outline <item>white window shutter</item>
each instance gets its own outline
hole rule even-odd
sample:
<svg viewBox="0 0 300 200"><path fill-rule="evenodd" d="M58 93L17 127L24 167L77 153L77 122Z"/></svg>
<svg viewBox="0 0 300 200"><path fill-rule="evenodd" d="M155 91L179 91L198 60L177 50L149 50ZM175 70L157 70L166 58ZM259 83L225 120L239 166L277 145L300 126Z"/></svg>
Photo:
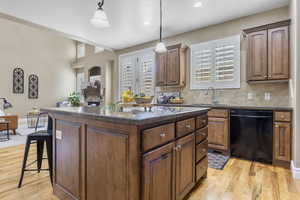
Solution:
<svg viewBox="0 0 300 200"><path fill-rule="evenodd" d="M147 95L148 96L154 96L155 78L155 55L153 51L149 51L151 52L148 52L141 54L138 61L139 61L139 93L143 93Z"/></svg>
<svg viewBox="0 0 300 200"><path fill-rule="evenodd" d="M191 71L190 75L191 79L190 89L206 89L210 87L213 87L217 89L236 88L240 88L240 35L213 41L211 41L194 45L191 46Z"/></svg>
<svg viewBox="0 0 300 200"><path fill-rule="evenodd" d="M124 91L128 90L130 87L134 92L135 88L136 76L135 77L136 63L136 57L134 56L129 56L127 57L122 57L120 60L120 95L122 95Z"/></svg>

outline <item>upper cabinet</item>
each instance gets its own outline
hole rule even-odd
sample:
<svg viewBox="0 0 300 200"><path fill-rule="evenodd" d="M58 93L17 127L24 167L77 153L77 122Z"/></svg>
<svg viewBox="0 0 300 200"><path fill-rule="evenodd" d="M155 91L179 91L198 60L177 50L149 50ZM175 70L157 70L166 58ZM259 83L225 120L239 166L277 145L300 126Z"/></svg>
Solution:
<svg viewBox="0 0 300 200"><path fill-rule="evenodd" d="M179 45L175 45L167 47L167 51L166 53L156 54L156 86L174 86L181 87L185 86L185 57L185 52L187 48L182 46L181 44L177 44Z"/></svg>
<svg viewBox="0 0 300 200"><path fill-rule="evenodd" d="M289 30L290 20L286 20L288 21L283 21L258 27L245 30L244 31L247 35L248 46L247 47L247 77L248 81L256 81L279 80L289 80Z"/></svg>

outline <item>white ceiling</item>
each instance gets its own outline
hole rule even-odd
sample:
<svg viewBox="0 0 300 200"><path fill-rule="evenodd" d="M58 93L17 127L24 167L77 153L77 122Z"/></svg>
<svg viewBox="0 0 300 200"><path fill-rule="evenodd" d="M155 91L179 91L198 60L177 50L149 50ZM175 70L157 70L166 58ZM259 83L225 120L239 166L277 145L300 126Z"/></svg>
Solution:
<svg viewBox="0 0 300 200"><path fill-rule="evenodd" d="M9 15L71 35L93 43L114 49L119 49L139 44L158 39L159 35L159 0L105 0L104 8L110 21L111 27L106 29L98 29L92 26L89 22L96 8L97 0L19 0L0 0L0 12ZM203 4L202 8L194 8L193 5L197 0L163 0L164 12L164 37L173 35L203 27L208 25L220 23L229 20L288 5L289 0L202 0ZM145 21L150 22L148 26L143 25Z"/></svg>

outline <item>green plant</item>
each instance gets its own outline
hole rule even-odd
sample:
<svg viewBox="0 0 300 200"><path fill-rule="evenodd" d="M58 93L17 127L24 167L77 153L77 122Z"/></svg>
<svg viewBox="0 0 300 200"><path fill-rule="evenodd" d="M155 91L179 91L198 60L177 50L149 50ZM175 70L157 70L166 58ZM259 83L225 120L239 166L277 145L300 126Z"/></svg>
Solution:
<svg viewBox="0 0 300 200"><path fill-rule="evenodd" d="M80 106L80 100L79 93L74 92L69 95L68 100L71 104L72 106L76 107Z"/></svg>

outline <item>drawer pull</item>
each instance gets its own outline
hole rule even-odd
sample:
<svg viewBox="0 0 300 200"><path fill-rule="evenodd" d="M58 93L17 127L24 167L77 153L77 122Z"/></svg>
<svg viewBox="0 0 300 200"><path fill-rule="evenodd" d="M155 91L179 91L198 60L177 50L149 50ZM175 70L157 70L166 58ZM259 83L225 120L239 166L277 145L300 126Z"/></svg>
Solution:
<svg viewBox="0 0 300 200"><path fill-rule="evenodd" d="M191 128L191 125L186 125L186 128Z"/></svg>
<svg viewBox="0 0 300 200"><path fill-rule="evenodd" d="M207 149L202 149L202 153L203 151L205 154L206 150Z"/></svg>
<svg viewBox="0 0 300 200"><path fill-rule="evenodd" d="M167 135L165 133L161 133L160 136L161 137L163 138Z"/></svg>
<svg viewBox="0 0 300 200"><path fill-rule="evenodd" d="M284 115L280 115L282 116L280 117L284 119L286 117Z"/></svg>
<svg viewBox="0 0 300 200"><path fill-rule="evenodd" d="M276 128L279 128L279 125L275 125Z"/></svg>
<svg viewBox="0 0 300 200"><path fill-rule="evenodd" d="M202 123L205 124L206 122L206 120L202 120Z"/></svg>
<svg viewBox="0 0 300 200"><path fill-rule="evenodd" d="M206 133L201 133L202 136L206 136Z"/></svg>

